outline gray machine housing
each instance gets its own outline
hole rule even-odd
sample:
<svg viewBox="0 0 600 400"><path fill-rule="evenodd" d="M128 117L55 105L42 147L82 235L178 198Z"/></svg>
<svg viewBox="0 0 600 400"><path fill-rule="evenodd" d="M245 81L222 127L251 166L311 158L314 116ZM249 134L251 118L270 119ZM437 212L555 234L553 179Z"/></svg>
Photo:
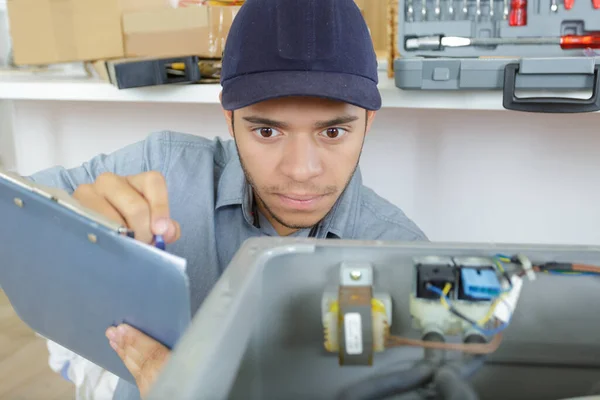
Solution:
<svg viewBox="0 0 600 400"><path fill-rule="evenodd" d="M190 327L175 348L173 355L147 399L154 400L169 398L190 399L334 399L343 388L377 374L406 369L423 356L423 350L418 348L397 348L376 354L373 366L339 366L337 355L324 351L321 315L321 295L333 284L339 284L339 269L342 262L369 263L373 266L374 289L390 293L393 304L392 334L419 338L419 332L413 329L409 308L409 299L414 277L413 258L428 256L453 257L474 256L489 257L499 253L524 254L536 262L567 261L600 265L600 247L522 246L517 245L413 243L277 238L258 238L248 240L239 251L195 316ZM492 354L484 367L473 377L472 382L482 399L557 399L588 394L595 382L600 381L600 314L595 305L600 297L600 278L538 274L537 280L524 282L519 301L500 348Z"/></svg>
<svg viewBox="0 0 600 400"><path fill-rule="evenodd" d="M551 90L591 90L598 80L598 67L600 63L600 52L595 56L584 56L583 50L563 50L557 45L507 45L445 48L440 50L405 50L405 39L416 36L442 35L483 38L554 37L569 34L583 34L590 31L600 31L600 9L594 9L591 0L577 0L569 11L565 9L562 0L555 0L559 9L555 12L550 11L553 0L527 0L527 26L509 26L508 19L503 19L505 1L510 8L510 0L398 0L399 4L398 48L401 56L394 63L396 85L403 89L445 90L500 89L505 87L506 66L512 65L517 67L514 85L516 89ZM408 9L412 5L415 18L408 18ZM494 5L493 16L489 16L490 4ZM435 8L440 5L439 19L435 13ZM480 4L481 15L477 16L477 3ZM423 4L427 11L424 20L422 14ZM468 11L466 19L462 10L465 5ZM453 16L449 14L450 6L454 8Z"/></svg>

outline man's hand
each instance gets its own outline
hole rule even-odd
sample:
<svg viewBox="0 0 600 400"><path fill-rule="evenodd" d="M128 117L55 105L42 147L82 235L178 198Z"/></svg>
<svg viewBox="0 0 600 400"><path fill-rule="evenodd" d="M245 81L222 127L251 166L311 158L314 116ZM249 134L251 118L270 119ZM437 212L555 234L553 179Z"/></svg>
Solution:
<svg viewBox="0 0 600 400"><path fill-rule="evenodd" d="M122 360L129 371L135 379L142 398L145 398L158 376L166 362L170 354L169 350L161 344L129 325L124 324L117 327L111 327L106 332L106 336L109 340L111 346L117 353Z"/></svg>
<svg viewBox="0 0 600 400"><path fill-rule="evenodd" d="M122 224L135 232L136 239L149 244L153 239L154 235L162 235L166 243L171 243L179 239L180 233L180 228L178 223L170 219L170 215L167 186L164 178L159 172L151 171L136 175L123 177L108 173L101 174L93 184L80 185L73 194L74 198L84 206L97 212L114 221Z"/></svg>

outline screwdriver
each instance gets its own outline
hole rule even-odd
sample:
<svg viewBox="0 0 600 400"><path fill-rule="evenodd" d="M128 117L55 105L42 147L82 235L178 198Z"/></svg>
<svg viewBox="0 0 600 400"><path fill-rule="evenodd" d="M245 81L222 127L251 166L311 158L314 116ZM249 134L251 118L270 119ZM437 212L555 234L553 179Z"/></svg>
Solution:
<svg viewBox="0 0 600 400"><path fill-rule="evenodd" d="M592 0L592 4L595 9L600 9L600 0Z"/></svg>
<svg viewBox="0 0 600 400"><path fill-rule="evenodd" d="M569 10L573 8L574 4L574 0L564 0L564 8L567 10Z"/></svg>
<svg viewBox="0 0 600 400"><path fill-rule="evenodd" d="M600 32L595 32L585 35L567 35L556 37L527 37L505 38L476 38L436 35L408 38L405 42L405 48L408 50L441 50L447 47L486 46L501 45L559 45L563 50L571 49L600 48Z"/></svg>
<svg viewBox="0 0 600 400"><path fill-rule="evenodd" d="M527 26L527 0L511 0L511 8L509 18L509 26Z"/></svg>

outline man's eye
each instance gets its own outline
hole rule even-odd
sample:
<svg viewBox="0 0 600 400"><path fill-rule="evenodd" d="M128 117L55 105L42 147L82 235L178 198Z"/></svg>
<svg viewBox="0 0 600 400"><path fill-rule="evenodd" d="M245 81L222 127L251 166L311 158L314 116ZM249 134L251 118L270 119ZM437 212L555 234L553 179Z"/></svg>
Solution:
<svg viewBox="0 0 600 400"><path fill-rule="evenodd" d="M280 133L276 130L271 128L265 127L261 127L263 128L258 128L253 131L260 137L263 138L272 138L278 136Z"/></svg>
<svg viewBox="0 0 600 400"><path fill-rule="evenodd" d="M344 129L340 128L333 127L335 128L329 128L322 132L322 135L330 139L336 139L342 137L348 132Z"/></svg>

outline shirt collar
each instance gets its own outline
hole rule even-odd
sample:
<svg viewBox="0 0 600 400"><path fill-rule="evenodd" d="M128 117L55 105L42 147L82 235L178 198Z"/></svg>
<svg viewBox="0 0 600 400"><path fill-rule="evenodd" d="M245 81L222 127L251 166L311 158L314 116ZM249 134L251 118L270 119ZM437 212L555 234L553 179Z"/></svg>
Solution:
<svg viewBox="0 0 600 400"><path fill-rule="evenodd" d="M227 163L224 168L218 183L216 201L216 209L234 205L241 205L244 217L249 224L253 226L251 191L245 177L238 155L236 153Z"/></svg>
<svg viewBox="0 0 600 400"><path fill-rule="evenodd" d="M333 237L340 238L353 238L357 219L359 215L360 197L362 182L361 171L358 167L346 188L331 210L318 226L316 237L321 238ZM216 209L233 205L241 205L245 220L253 226L252 203L252 197L250 186L246 180L239 158L236 153L225 166L220 178L218 185L216 200Z"/></svg>

